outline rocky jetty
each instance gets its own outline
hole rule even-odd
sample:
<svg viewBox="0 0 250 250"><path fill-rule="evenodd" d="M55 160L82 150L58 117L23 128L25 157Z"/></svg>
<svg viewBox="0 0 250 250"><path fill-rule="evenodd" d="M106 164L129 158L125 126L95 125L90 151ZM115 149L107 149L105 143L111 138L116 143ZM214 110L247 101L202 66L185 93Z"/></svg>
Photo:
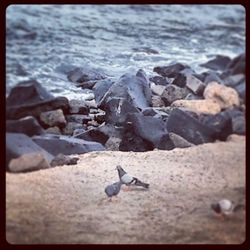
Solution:
<svg viewBox="0 0 250 250"><path fill-rule="evenodd" d="M85 100L69 100L65 97L55 97L44 88L41 83L34 80L19 83L11 91L6 101L6 119L7 171L23 172L39 169L39 160L45 159L44 152L55 157L59 154L70 155L81 154L93 151L113 150L143 152L156 149L169 150L180 147L187 147L219 140L225 141L230 134L245 135L245 54L232 58L219 55L212 60L200 66L210 70L198 74L188 65L180 63L154 67L153 71L148 76L142 68L135 73L127 73L115 79L105 74L100 70L89 68L91 67L73 69L67 73L69 84L74 84L80 88L87 88L92 91ZM26 154L39 154L42 149L42 156L37 157L34 166L14 168L13 160L24 159ZM51 159L45 163L41 161L41 168L51 167ZM17 149L18 145L24 147L24 151ZM53 166L57 165L55 160Z"/></svg>

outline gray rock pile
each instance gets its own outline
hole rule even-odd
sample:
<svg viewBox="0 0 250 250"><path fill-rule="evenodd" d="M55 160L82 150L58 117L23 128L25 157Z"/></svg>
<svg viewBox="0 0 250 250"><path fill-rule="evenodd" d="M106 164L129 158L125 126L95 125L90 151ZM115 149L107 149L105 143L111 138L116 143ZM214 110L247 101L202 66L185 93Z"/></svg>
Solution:
<svg viewBox="0 0 250 250"><path fill-rule="evenodd" d="M7 171L22 172L51 167L56 165L71 164L77 162L61 155L81 154L92 151L109 150L134 151L145 151L157 149L170 150L177 147L188 147L217 140L225 140L231 134L245 135L245 56L243 54L233 59L221 55L200 66L210 69L208 71L198 74L187 65L180 63L155 67L149 77L141 68L134 74L128 72L116 80L95 69L87 68L76 68L68 73L68 80L79 87L89 89L91 92L87 100L69 100L65 97L55 97L34 80L19 83L12 89L6 101L6 149Z"/></svg>

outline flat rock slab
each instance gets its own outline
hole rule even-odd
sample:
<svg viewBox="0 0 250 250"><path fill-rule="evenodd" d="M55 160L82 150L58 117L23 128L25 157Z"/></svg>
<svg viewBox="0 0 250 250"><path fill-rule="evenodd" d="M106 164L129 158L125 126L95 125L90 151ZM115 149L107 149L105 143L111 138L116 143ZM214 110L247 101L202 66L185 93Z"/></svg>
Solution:
<svg viewBox="0 0 250 250"><path fill-rule="evenodd" d="M6 173L6 238L9 243L24 244L82 244L91 243L110 244L114 243L119 244L210 244L214 243L239 244L245 240L245 213L244 208L228 220L222 221L214 217L210 209L210 204L220 199L225 198L241 202L245 201L245 152L246 142L244 136L232 136L231 141L206 144L184 149L175 149L171 151L163 151L159 150L141 153L131 152L92 152L81 156L77 165L57 167L24 174L14 174ZM104 190L105 186L117 181L117 173L114 169L118 163L131 174L150 184L149 190L133 189L127 192L122 189L116 201L108 202Z"/></svg>
<svg viewBox="0 0 250 250"><path fill-rule="evenodd" d="M92 151L101 151L106 149L100 143L91 141L88 141L80 139L64 136L60 136L56 137L56 136L45 135L43 136L34 136L33 135L32 140L42 148L49 152L51 154L55 156L59 154L60 153L62 153L66 155L75 154L81 154L86 153Z"/></svg>

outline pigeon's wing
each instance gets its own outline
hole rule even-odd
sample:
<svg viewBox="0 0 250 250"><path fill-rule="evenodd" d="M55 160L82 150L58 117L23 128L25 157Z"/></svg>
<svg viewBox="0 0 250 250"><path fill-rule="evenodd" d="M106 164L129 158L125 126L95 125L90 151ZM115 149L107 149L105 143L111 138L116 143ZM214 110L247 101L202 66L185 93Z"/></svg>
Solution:
<svg viewBox="0 0 250 250"><path fill-rule="evenodd" d="M135 182L134 184L137 186L141 186L145 188L149 188L149 184L147 183L145 183L136 178L134 178Z"/></svg>
<svg viewBox="0 0 250 250"><path fill-rule="evenodd" d="M120 191L120 187L121 189L120 183L115 183L114 185L113 183L114 191L114 195L117 195Z"/></svg>
<svg viewBox="0 0 250 250"><path fill-rule="evenodd" d="M131 184L133 182L134 178L131 176L127 174L125 174L121 177L121 181L126 184Z"/></svg>

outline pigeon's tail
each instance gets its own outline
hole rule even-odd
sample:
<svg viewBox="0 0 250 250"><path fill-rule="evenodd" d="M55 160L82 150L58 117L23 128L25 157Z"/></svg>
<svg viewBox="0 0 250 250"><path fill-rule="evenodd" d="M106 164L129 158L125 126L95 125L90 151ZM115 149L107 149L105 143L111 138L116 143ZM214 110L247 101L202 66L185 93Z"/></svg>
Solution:
<svg viewBox="0 0 250 250"><path fill-rule="evenodd" d="M238 210L243 210L245 207L245 205L243 204L239 204L235 206L233 210L235 212L240 211Z"/></svg>
<svg viewBox="0 0 250 250"><path fill-rule="evenodd" d="M141 186L147 189L149 188L149 184L147 183L145 183L136 178L134 178L135 184L137 186Z"/></svg>

